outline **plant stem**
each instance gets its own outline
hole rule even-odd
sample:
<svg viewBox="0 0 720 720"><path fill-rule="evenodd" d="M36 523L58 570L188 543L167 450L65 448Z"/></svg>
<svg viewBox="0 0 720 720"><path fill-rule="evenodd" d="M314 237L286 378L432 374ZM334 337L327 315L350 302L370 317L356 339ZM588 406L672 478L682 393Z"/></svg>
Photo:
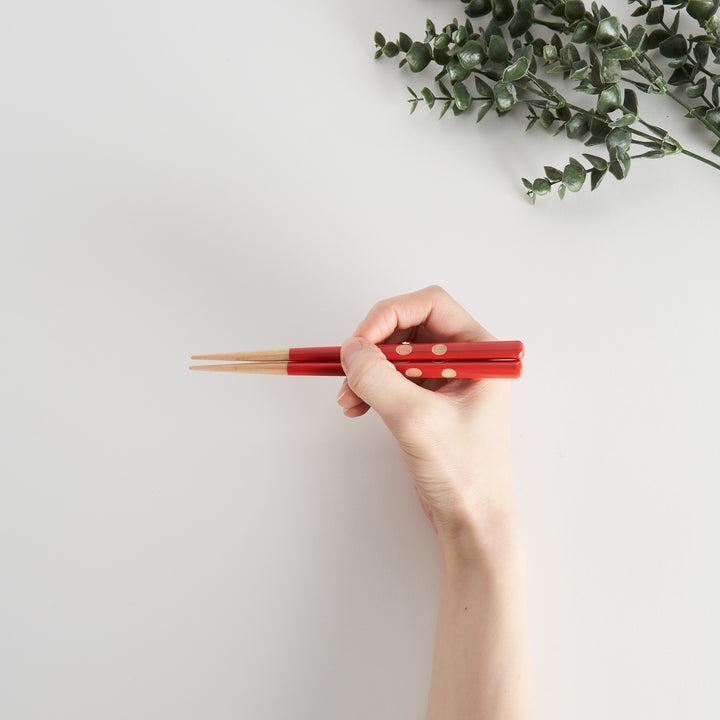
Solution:
<svg viewBox="0 0 720 720"><path fill-rule="evenodd" d="M720 164L714 162L710 160L685 149L681 149L681 153L700 161L719 170L720 170Z"/></svg>

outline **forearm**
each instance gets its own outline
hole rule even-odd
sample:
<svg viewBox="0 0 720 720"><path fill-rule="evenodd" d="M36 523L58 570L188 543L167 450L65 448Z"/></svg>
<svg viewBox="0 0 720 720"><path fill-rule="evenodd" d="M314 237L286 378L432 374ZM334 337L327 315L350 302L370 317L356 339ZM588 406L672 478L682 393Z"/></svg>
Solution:
<svg viewBox="0 0 720 720"><path fill-rule="evenodd" d="M494 525L490 541L483 537L483 528L476 525L458 537L446 540L439 537L441 550L441 580L438 617L427 720L534 720L538 717L528 638L525 577L525 554L521 531L515 514L511 513Z"/></svg>

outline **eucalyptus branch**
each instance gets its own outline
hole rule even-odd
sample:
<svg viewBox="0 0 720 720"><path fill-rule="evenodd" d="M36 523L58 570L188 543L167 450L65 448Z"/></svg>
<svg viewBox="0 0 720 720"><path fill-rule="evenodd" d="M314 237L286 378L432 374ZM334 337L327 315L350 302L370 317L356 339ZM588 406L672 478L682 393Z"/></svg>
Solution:
<svg viewBox="0 0 720 720"><path fill-rule="evenodd" d="M492 108L502 119L520 105L527 109L528 131L536 124L589 146L603 146L608 157L583 152L591 167L571 157L563 170L545 165L545 177L523 181L531 201L556 187L560 197L580 190L589 176L591 190L595 190L608 172L619 180L627 178L633 160L658 159L681 153L720 171L720 164L682 147L667 131L641 117L637 92L665 95L684 110L687 117L700 123L718 139L712 151L720 155L720 74L713 75L706 65L710 54L720 64L720 16L714 15L720 0L678 0L677 6L698 20L705 34L686 37L678 32L680 10L666 23L664 5L656 0L628 0L639 5L632 15L644 17L644 23L628 29L604 7L592 2L588 10L582 0L462 0L467 18L464 23L454 19L440 29L429 19L424 40L415 40L401 32L396 41L387 41L381 33L375 33L376 58L401 56L398 64L418 73L433 63L439 70L434 78L439 92L424 86L419 94L410 87L411 114L421 102L432 108L437 103L441 106L440 119L451 109L456 116L474 109L479 123ZM554 73L577 83L571 91L560 91L549 79ZM567 92L593 97L592 108L568 100ZM669 78L649 52L655 49L668 62ZM493 13L487 25L474 26L472 19ZM534 34L536 30L554 30L550 41ZM673 88L683 87L687 101ZM466 83L474 83L476 93L471 93ZM537 17L535 13L547 13L550 17ZM690 104L693 99L705 104Z"/></svg>

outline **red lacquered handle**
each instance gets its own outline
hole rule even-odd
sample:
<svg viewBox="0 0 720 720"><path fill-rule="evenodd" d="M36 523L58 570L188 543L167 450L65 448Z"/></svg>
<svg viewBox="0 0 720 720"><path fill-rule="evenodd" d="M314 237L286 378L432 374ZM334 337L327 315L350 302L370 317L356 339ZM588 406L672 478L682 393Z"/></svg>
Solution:
<svg viewBox="0 0 720 720"><path fill-rule="evenodd" d="M510 379L520 377L522 373L522 364L521 360L493 361L424 362L416 363L395 362L395 367L407 377L414 378L474 379L487 378L506 378Z"/></svg>
<svg viewBox="0 0 720 720"><path fill-rule="evenodd" d="M524 347L521 341L487 341L485 342L436 343L412 343L382 344L378 346L389 360L407 361L424 360L450 360L521 359L524 355ZM315 347L313 348L290 348L288 357L289 361L320 362L339 362L340 347Z"/></svg>
<svg viewBox="0 0 720 720"><path fill-rule="evenodd" d="M417 363L401 362L393 363L396 369L407 377L412 378L476 379L481 378L519 378L522 373L522 362L518 360L506 361L468 361L446 362L421 362ZM322 376L343 376L344 372L340 363L328 362L288 362L287 367L287 375Z"/></svg>

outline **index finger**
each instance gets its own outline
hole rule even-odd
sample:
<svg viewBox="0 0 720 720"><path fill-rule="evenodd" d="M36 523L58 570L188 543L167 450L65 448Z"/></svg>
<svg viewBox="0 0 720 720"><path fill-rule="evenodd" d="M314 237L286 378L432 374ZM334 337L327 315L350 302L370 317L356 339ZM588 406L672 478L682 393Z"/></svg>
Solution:
<svg viewBox="0 0 720 720"><path fill-rule="evenodd" d="M433 341L462 342L491 341L497 339L481 325L441 287L434 285L418 291L389 298L376 303L365 318L358 326L354 335L363 337L376 344L386 341L397 342L408 338L418 342Z"/></svg>

